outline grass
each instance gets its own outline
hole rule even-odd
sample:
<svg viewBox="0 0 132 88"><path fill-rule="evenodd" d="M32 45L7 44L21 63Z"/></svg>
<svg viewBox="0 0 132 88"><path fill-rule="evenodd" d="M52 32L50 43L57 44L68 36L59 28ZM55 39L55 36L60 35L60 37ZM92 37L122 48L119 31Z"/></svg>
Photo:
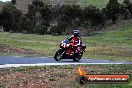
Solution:
<svg viewBox="0 0 132 88"><path fill-rule="evenodd" d="M78 2L77 3L82 6L94 5L95 6L98 8L104 8L107 4L109 1L110 0L78 0ZM119 3L121 3L125 0L118 0Z"/></svg>
<svg viewBox="0 0 132 88"><path fill-rule="evenodd" d="M15 46L20 48L24 48L36 50L41 50L45 53L47 53L45 54L49 56L52 55L52 57L55 52L52 51L56 51L58 49L57 45L58 47L59 43L64 37L60 37L56 36L52 37L54 36L50 36L44 35L45 36L41 35L29 35L31 34L27 35L20 34L4 33L0 33L0 44L5 44Z"/></svg>
<svg viewBox="0 0 132 88"><path fill-rule="evenodd" d="M82 6L83 7L90 5L93 5L99 8L104 8L109 1L110 0L63 0L63 2L59 2L62 3L64 2L64 4L77 4ZM53 3L52 2L56 3L56 1L54 0L46 0L45 2L49 4ZM125 0L118 0L119 3L123 2ZM60 1L61 1L61 0L60 0Z"/></svg>
<svg viewBox="0 0 132 88"><path fill-rule="evenodd" d="M132 34L131 36L132 31L131 28L132 30L132 25L128 25L123 27L122 26L118 28L115 30L108 31L103 33L101 33L92 37L86 38L84 38L84 42L87 42L88 49L86 51L87 53L85 54L89 53L89 57L96 58L103 58L101 59L105 58L110 59L111 57L111 60L122 60L124 59L128 61L132 61L132 54L131 56L132 52Z"/></svg>
<svg viewBox="0 0 132 88"><path fill-rule="evenodd" d="M79 4L82 6L86 6L90 5L90 4L95 6L99 8L101 8L105 7L108 2L108 0L79 0L78 3Z"/></svg>
<svg viewBox="0 0 132 88"><path fill-rule="evenodd" d="M87 48L85 54L84 52L84 57L87 58L102 59L115 60L119 60L132 61L132 29L132 25L130 24L131 25L122 26L115 29L109 31L105 31L94 36L88 37L83 37L83 42L86 44ZM58 36L42 35L26 34L14 33L0 32L0 44L3 44L13 46L20 48L23 48L30 49L43 52L45 56L53 56L55 53L59 48L59 44L62 40L67 38L69 36ZM4 53L0 52L1 55L17 55L13 53Z"/></svg>

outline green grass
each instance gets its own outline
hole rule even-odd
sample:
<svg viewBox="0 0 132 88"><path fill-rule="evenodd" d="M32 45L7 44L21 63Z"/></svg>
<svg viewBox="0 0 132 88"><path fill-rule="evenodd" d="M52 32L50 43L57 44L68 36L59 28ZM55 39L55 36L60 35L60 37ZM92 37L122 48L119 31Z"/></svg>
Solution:
<svg viewBox="0 0 132 88"><path fill-rule="evenodd" d="M88 42L86 43L88 47L85 54L89 54L88 56L92 58L97 58L95 59L100 58L104 59L117 60L123 60L123 59L128 61L132 61L132 34L131 36L132 32L132 25L128 25L123 27L122 26L116 29L117 30L112 30L107 32L101 33L93 37L85 38L84 37L84 42Z"/></svg>
<svg viewBox="0 0 132 88"><path fill-rule="evenodd" d="M81 6L82 7L88 6L89 5L93 5L99 8L104 8L107 4L109 1L110 0L63 0L64 4L77 4ZM48 4L51 4L52 2L56 3L56 0L46 0L44 1ZM125 0L118 0L119 3L121 3Z"/></svg>
<svg viewBox="0 0 132 88"><path fill-rule="evenodd" d="M90 4L95 6L99 8L104 8L107 4L109 1L110 0L78 0L78 2L76 2L82 6L85 6L90 5ZM121 3L125 0L118 0L119 3Z"/></svg>
<svg viewBox="0 0 132 88"><path fill-rule="evenodd" d="M34 35L30 34L26 35L20 34L4 33L0 33L0 44L3 44L15 46L17 47L31 49L36 50L40 50L44 51L47 55L53 55L54 52L53 51L58 49L59 42L63 39L64 39L64 36L60 37L56 36L52 37L54 36L50 36L44 35L45 36L41 35Z"/></svg>
<svg viewBox="0 0 132 88"><path fill-rule="evenodd" d="M87 58L102 59L115 60L119 60L132 61L132 30L132 26L131 24L129 25L118 27L115 29L109 31L105 31L94 36L89 37L85 37L83 38L83 42L86 44L87 48L85 54L84 52L84 57ZM0 32L0 44L3 44L13 46L20 48L23 48L30 49L43 52L45 56L53 56L55 53L59 48L59 44L62 40L67 38L69 36L58 36L42 35L28 34L10 33L4 32ZM1 55L15 55L12 53L4 53L0 52Z"/></svg>
<svg viewBox="0 0 132 88"><path fill-rule="evenodd" d="M108 2L108 0L79 0L78 3L79 4L82 6L94 5L95 6L99 8L101 8L105 7Z"/></svg>

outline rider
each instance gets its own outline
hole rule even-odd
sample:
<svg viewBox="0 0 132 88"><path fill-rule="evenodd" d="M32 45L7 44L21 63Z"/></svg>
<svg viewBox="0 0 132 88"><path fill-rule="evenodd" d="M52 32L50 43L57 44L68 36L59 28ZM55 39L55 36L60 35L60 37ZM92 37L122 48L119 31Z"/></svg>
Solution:
<svg viewBox="0 0 132 88"><path fill-rule="evenodd" d="M73 31L73 35L69 38L68 39L68 40L73 42L74 46L77 46L78 47L76 52L80 51L80 47L82 46L82 38L81 37L78 29L76 29Z"/></svg>

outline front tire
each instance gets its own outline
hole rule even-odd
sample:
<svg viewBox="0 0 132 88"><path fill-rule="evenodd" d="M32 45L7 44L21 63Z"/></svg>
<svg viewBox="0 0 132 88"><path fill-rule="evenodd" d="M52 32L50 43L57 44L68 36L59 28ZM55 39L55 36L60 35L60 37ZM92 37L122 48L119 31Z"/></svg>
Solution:
<svg viewBox="0 0 132 88"><path fill-rule="evenodd" d="M60 61L62 58L61 54L62 50L60 48L56 53L54 57L54 58L56 61Z"/></svg>

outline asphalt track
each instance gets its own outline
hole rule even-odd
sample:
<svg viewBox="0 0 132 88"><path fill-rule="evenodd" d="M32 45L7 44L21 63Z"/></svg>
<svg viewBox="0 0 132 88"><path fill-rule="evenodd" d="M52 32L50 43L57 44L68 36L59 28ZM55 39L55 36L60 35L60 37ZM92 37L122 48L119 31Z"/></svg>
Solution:
<svg viewBox="0 0 132 88"><path fill-rule="evenodd" d="M132 62L120 61L103 60L89 59L82 59L78 62L73 62L73 60L71 59L61 59L63 60L56 62L58 61L55 61L53 57L29 57L13 56L0 56L0 68L5 67L12 67L27 66L37 66L35 65L39 66L43 65L41 66L48 65L67 65L74 64L72 65L83 64L132 64Z"/></svg>

